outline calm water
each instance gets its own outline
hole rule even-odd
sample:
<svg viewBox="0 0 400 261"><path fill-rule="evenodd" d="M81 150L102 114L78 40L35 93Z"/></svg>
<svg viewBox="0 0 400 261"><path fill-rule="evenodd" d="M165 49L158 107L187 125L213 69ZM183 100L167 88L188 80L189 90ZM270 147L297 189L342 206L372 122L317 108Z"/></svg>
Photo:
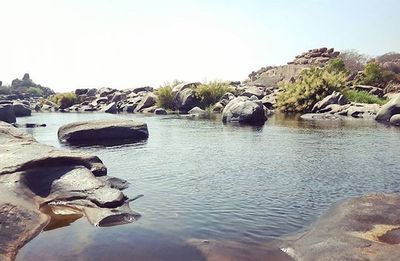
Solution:
<svg viewBox="0 0 400 261"><path fill-rule="evenodd" d="M224 125L218 121L198 121L171 116L151 117L140 115L76 114L47 113L34 115L28 118L19 118L19 122L47 123L47 128L28 129L40 142L63 148L57 141L57 129L63 124L80 120L107 118L132 118L147 122L150 136L146 143L112 148L79 148L99 156L108 168L110 175L128 180L132 185L124 192L131 197L144 193L142 198L132 203L132 208L142 214L142 218L134 224L108 228L91 227L83 217L67 227L44 232L24 247L19 253L18 260L108 260L116 258L120 260L178 260L194 260L195 250L185 243L190 239L203 239L242 243L246 245L261 244L283 235L297 232L305 228L333 203L341 199L371 192L400 192L400 170L398 166L400 159L400 129L378 124L373 121L357 120L326 122L308 122L274 115L263 127L244 127ZM186 259L184 255L193 257Z"/></svg>

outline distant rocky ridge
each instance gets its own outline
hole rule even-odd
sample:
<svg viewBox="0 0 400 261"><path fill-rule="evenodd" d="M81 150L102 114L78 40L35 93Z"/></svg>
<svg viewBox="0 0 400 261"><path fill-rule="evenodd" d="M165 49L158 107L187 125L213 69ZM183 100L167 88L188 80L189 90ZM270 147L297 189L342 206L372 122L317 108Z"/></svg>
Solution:
<svg viewBox="0 0 400 261"><path fill-rule="evenodd" d="M2 87L0 94L4 96L3 98L13 99L17 99L17 98L21 99L33 97L47 97L56 93L53 90L47 87L44 87L39 84L34 83L30 77L29 73L25 73L21 79L16 78L12 81L11 86L3 86L0 84Z"/></svg>

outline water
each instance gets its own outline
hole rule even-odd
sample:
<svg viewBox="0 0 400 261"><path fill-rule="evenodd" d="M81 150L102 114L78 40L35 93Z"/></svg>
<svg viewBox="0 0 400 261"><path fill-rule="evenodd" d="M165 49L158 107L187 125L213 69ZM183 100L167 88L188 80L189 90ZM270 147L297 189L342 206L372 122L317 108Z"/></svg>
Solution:
<svg viewBox="0 0 400 261"><path fill-rule="evenodd" d="M19 122L47 123L47 128L28 129L39 142L63 148L57 141L57 129L63 124L80 120L107 118L133 118L148 123L150 137L146 143L109 148L73 148L90 152L100 157L108 168L110 175L128 180L132 185L124 192L131 197L144 193L142 198L132 203L132 208L143 216L134 224L108 228L93 228L82 218L67 227L44 232L25 246L18 255L18 260L107 260L117 258L121 260L195 260L198 255L195 249L188 246L187 240L195 238L228 242L239 242L247 246L261 244L285 235L297 232L309 226L325 210L334 203L342 199L371 192L400 192L399 167L400 128L390 127L366 120L356 120L325 122L310 122L280 115L272 117L263 127L242 127L223 124L217 121L183 119L173 116L113 115L97 113L79 114L44 113L27 118L19 118Z"/></svg>

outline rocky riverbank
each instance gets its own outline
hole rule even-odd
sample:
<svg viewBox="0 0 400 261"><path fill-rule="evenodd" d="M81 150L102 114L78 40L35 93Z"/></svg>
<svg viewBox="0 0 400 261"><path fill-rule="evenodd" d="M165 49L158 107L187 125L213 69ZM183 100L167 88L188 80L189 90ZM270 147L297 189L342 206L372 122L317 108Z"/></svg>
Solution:
<svg viewBox="0 0 400 261"><path fill-rule="evenodd" d="M120 191L127 187L127 182L119 179L107 176L107 169L98 157L78 152L58 149L36 142L32 136L21 131L9 124L0 122L0 188L2 195L0 202L0 260L13 260L19 248L35 236L53 220L41 210L45 209L59 216L77 215L86 217L94 226L108 226L132 222L140 216L129 208L129 198Z"/></svg>

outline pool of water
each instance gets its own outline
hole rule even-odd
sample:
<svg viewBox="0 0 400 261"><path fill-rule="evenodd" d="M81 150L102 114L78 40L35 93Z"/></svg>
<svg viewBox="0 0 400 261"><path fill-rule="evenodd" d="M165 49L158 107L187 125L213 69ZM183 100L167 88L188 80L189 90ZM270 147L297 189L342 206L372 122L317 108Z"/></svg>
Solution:
<svg viewBox="0 0 400 261"><path fill-rule="evenodd" d="M368 120L324 121L304 121L297 118L280 115L272 116L263 127L224 125L219 121L194 120L170 116L148 116L132 114L114 115L98 113L39 113L27 118L18 118L19 123L44 123L48 126L44 128L26 129L40 142L63 148L57 141L57 131L60 126L73 121L108 118L129 118L147 122L150 135L147 142L133 145L107 148L98 147L73 149L86 151L99 156L108 168L110 175L128 180L132 185L124 192L131 197L141 194L145 196L132 203L132 208L143 215L136 223L117 227L97 228L90 226L83 217L66 227L43 232L20 250L17 260L137 260L195 260L196 251L185 243L191 239L202 239L241 243L245 245L258 245L288 234L297 232L309 226L325 210L332 204L342 199L371 192L400 192L400 152L400 128L391 127Z"/></svg>

